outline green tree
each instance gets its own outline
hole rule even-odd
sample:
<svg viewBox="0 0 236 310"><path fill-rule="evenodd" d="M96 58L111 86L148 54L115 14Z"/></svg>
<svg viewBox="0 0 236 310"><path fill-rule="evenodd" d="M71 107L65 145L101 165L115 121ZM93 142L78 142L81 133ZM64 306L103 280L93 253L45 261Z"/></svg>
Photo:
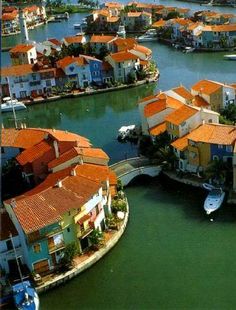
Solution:
<svg viewBox="0 0 236 310"><path fill-rule="evenodd" d="M211 179L213 182L214 183L218 184L222 184L225 182L228 168L226 163L221 159L215 159L209 163L206 170L206 175L207 179Z"/></svg>
<svg viewBox="0 0 236 310"><path fill-rule="evenodd" d="M223 113L221 113L223 117L227 120L231 121L232 122L236 122L236 108L235 104L230 104L225 107L225 109L221 112Z"/></svg>
<svg viewBox="0 0 236 310"><path fill-rule="evenodd" d="M88 236L91 246L94 250L97 250L102 244L103 246L104 240L104 236L103 232L98 229L94 229L90 235Z"/></svg>
<svg viewBox="0 0 236 310"><path fill-rule="evenodd" d="M99 58L103 60L109 53L109 51L106 46L102 46L99 51Z"/></svg>
<svg viewBox="0 0 236 310"><path fill-rule="evenodd" d="M166 18L166 20L172 19L176 18L180 16L179 12L173 11L174 12L169 12Z"/></svg>
<svg viewBox="0 0 236 310"><path fill-rule="evenodd" d="M79 252L78 246L76 242L72 242L72 243L67 244L64 250L63 257L62 257L60 262L63 268L67 269L68 268L71 266L74 258Z"/></svg>
<svg viewBox="0 0 236 310"><path fill-rule="evenodd" d="M134 71L132 71L128 73L127 76L127 84L133 84L134 83L136 79L136 75Z"/></svg>

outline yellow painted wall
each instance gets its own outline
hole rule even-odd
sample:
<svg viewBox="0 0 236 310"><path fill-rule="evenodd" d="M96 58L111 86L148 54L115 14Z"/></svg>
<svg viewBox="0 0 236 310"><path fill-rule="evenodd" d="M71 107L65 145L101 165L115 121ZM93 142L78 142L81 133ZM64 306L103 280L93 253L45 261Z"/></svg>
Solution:
<svg viewBox="0 0 236 310"><path fill-rule="evenodd" d="M189 164L196 166L200 166L204 168L206 168L210 161L210 144L202 143L197 143L196 146L193 146L189 145L188 148L188 158ZM194 157L190 155L194 153L196 156Z"/></svg>
<svg viewBox="0 0 236 310"><path fill-rule="evenodd" d="M210 101L211 109L214 111L219 112L223 107L223 96L222 92L223 88L222 87L214 93L210 95Z"/></svg>
<svg viewBox="0 0 236 310"><path fill-rule="evenodd" d="M171 124L170 122L166 122L167 126L167 131L169 135L172 135L176 137L179 137L179 127L175 125L174 124L174 128L171 128Z"/></svg>

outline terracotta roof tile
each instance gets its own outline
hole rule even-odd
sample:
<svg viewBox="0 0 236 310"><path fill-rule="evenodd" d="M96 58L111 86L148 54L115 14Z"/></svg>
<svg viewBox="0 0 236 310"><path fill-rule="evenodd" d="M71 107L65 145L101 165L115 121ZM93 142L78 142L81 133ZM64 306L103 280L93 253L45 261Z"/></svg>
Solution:
<svg viewBox="0 0 236 310"><path fill-rule="evenodd" d="M46 141L41 141L40 143L28 148L21 153L16 157L16 159L21 166L22 164L22 166L28 163L31 163L41 156L46 153L52 149L52 146Z"/></svg>
<svg viewBox="0 0 236 310"><path fill-rule="evenodd" d="M188 100L192 100L193 98L193 96L190 91L189 91L184 87L182 86L181 86L171 89L180 96Z"/></svg>
<svg viewBox="0 0 236 310"><path fill-rule="evenodd" d="M188 145L188 135L186 135L178 139L171 143L171 145L175 148L180 151L182 151L186 149Z"/></svg>
<svg viewBox="0 0 236 310"><path fill-rule="evenodd" d="M200 126L196 129L191 132L188 137L191 140L197 142L202 142L216 144L230 145L234 143L235 143L236 137L236 127L234 126L225 125L217 124L205 124Z"/></svg>
<svg viewBox="0 0 236 310"><path fill-rule="evenodd" d="M213 81L207 80L201 80L199 81L191 87L192 90L203 93L209 95L219 90L222 86L222 84Z"/></svg>
<svg viewBox="0 0 236 310"><path fill-rule="evenodd" d="M120 63L118 62L122 62L130 60L137 60L138 58L139 57L129 52L123 51L115 53L109 55L114 61Z"/></svg>
<svg viewBox="0 0 236 310"><path fill-rule="evenodd" d="M108 43L115 39L116 38L115 36L105 35L92 35L90 39L90 43Z"/></svg>
<svg viewBox="0 0 236 310"><path fill-rule="evenodd" d="M160 19L161 20L154 22L156 23L151 24L153 25L151 26L155 28L164 27L166 23L167 22L162 19Z"/></svg>
<svg viewBox="0 0 236 310"><path fill-rule="evenodd" d="M157 136L166 131L166 123L164 122L162 123L161 123L151 128L149 128L149 133L153 136Z"/></svg>
<svg viewBox="0 0 236 310"><path fill-rule="evenodd" d="M20 64L22 65L18 65L7 67L2 67L0 72L2 77L3 76L5 77L8 76L20 76L29 74L34 72L32 64Z"/></svg>
<svg viewBox="0 0 236 310"><path fill-rule="evenodd" d="M166 100L164 99L160 99L146 105L144 109L144 116L147 118L152 116L166 109Z"/></svg>
<svg viewBox="0 0 236 310"><path fill-rule="evenodd" d="M73 36L65 37L64 39L68 44L81 43L82 43L84 38L86 38L82 35L78 35L80 36Z"/></svg>
<svg viewBox="0 0 236 310"><path fill-rule="evenodd" d="M69 65L73 63L75 63L79 66L87 65L88 64L85 58L81 57L68 56L64 57L65 58L59 60L58 62L57 60L57 66L62 68L63 69Z"/></svg>
<svg viewBox="0 0 236 310"><path fill-rule="evenodd" d="M32 49L33 48L35 47L33 45L23 44L18 44L9 51L11 53L25 53Z"/></svg>
<svg viewBox="0 0 236 310"><path fill-rule="evenodd" d="M193 101L193 105L199 107L208 107L209 105L209 103L203 99L203 98L198 95L194 97Z"/></svg>
<svg viewBox="0 0 236 310"><path fill-rule="evenodd" d="M139 52L146 54L148 56L150 56L152 54L152 50L144 46L136 44L132 49Z"/></svg>
<svg viewBox="0 0 236 310"><path fill-rule="evenodd" d="M165 117L165 120L175 125L179 125L186 120L195 114L200 112L192 107L185 105L183 105L183 106L176 110L171 113Z"/></svg>

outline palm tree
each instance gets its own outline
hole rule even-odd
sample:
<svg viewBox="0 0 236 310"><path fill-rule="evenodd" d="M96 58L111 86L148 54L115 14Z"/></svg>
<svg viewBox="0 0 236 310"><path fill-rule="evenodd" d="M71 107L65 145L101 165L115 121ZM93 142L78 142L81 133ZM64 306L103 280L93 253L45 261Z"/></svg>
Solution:
<svg viewBox="0 0 236 310"><path fill-rule="evenodd" d="M228 168L228 165L221 159L215 159L209 163L207 167L206 172L207 179L209 179L218 184L222 184L225 182Z"/></svg>

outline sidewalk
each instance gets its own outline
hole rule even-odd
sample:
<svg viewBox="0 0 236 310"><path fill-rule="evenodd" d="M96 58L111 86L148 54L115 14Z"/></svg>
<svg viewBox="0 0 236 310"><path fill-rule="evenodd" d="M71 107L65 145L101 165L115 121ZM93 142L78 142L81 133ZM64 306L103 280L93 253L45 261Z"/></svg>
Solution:
<svg viewBox="0 0 236 310"><path fill-rule="evenodd" d="M49 275L41 279L45 282L35 288L39 294L47 291L68 281L74 277L81 273L90 267L94 264L99 260L113 248L122 236L126 228L128 222L129 216L129 206L127 202L127 211L124 219L118 231L109 231L105 233L105 245L97 251L90 251L75 258L74 261L74 267L70 270L64 273L58 274L60 275L54 274Z"/></svg>

